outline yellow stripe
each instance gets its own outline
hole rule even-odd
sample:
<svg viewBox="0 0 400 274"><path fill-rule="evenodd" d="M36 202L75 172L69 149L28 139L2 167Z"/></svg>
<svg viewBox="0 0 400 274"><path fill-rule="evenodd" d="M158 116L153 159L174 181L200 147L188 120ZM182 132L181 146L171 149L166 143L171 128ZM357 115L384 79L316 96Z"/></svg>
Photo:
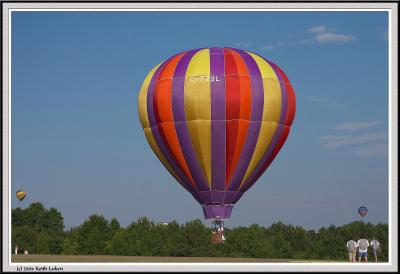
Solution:
<svg viewBox="0 0 400 274"><path fill-rule="evenodd" d="M251 52L247 52L256 62L260 70L263 79L264 91L264 100L263 121L274 121L278 123L280 119L281 111L281 103L282 97L280 85L279 80L275 72L269 63L259 56Z"/></svg>
<svg viewBox="0 0 400 274"><path fill-rule="evenodd" d="M276 122L267 121L263 121L261 124L259 136L257 142L252 158L246 171L246 173L241 183L240 188L243 184L252 173L263 156L267 150L270 144L278 125Z"/></svg>
<svg viewBox="0 0 400 274"><path fill-rule="evenodd" d="M171 174L171 176L172 174L179 183L180 181L177 175L170 164L169 163L160 149L155 139L151 130L151 128L144 128L144 132L147 140L149 144L153 151L159 159Z"/></svg>
<svg viewBox="0 0 400 274"><path fill-rule="evenodd" d="M150 126L148 118L147 109L147 100L148 88L152 77L157 69L161 64L162 63L160 63L151 70L146 77L141 87L138 98L138 107L139 117L143 128L149 128Z"/></svg>
<svg viewBox="0 0 400 274"><path fill-rule="evenodd" d="M210 81L207 81L205 77L210 75L210 56L209 49L203 49L196 53L192 58L188 66L186 73L184 96L185 112L187 121L196 120L210 120L211 116L211 86Z"/></svg>
<svg viewBox="0 0 400 274"><path fill-rule="evenodd" d="M197 52L192 58L186 71L184 91L184 101L185 113L189 131L194 149L198 160L208 181L208 184L211 185L211 106L211 84L208 77L210 76L210 53L209 49L204 49Z"/></svg>
<svg viewBox="0 0 400 274"><path fill-rule="evenodd" d="M195 121L188 121L187 124L192 144L195 150L196 156L204 173L208 184L211 188L211 130L210 132L211 125L211 121L201 120Z"/></svg>

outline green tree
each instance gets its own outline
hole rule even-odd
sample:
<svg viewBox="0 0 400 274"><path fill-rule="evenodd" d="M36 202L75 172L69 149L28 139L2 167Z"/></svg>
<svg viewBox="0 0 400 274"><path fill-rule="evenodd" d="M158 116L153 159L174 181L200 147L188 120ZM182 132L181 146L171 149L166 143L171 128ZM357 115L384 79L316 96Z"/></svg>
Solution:
<svg viewBox="0 0 400 274"><path fill-rule="evenodd" d="M93 214L75 231L74 235L76 238L74 241L79 243L80 254L91 255L99 255L106 254L105 248L107 242L111 237L111 230L106 219L101 215Z"/></svg>
<svg viewBox="0 0 400 274"><path fill-rule="evenodd" d="M18 208L12 210L12 232L13 246L18 243L20 250L27 249L30 253L47 254L60 254L64 235L64 227L63 218L60 212L59 212L54 208L47 210L40 202L35 202L30 204L28 208L24 209Z"/></svg>
<svg viewBox="0 0 400 274"><path fill-rule="evenodd" d="M379 261L387 261L389 248L388 235L388 225L380 223L376 225L362 222L354 222L340 226L332 225L315 230L307 230L299 226L288 225L281 222L274 223L269 227L264 227L254 224L248 227L226 228L224 233L227 239L224 244L216 245L211 243L211 229L205 226L201 220L197 219L189 221L182 225L173 220L168 225L156 224L145 217L141 217L126 227L121 227L117 219L106 220L102 215L94 214L88 217L82 225L65 230L62 215L54 208L47 209L40 203L33 203L26 209L17 208L12 210L12 248L18 245L21 250L28 249L31 253L44 254L99 255L103 254L116 255L147 256L208 256L278 258L347 260L346 242L351 239L356 240L363 238L371 240L374 235L381 243L382 251L379 255Z"/></svg>
<svg viewBox="0 0 400 274"><path fill-rule="evenodd" d="M26 249L32 253L36 252L36 241L38 236L38 232L30 226L26 225L22 225L24 226L15 226L12 231L12 247L18 246L21 253L25 249Z"/></svg>
<svg viewBox="0 0 400 274"><path fill-rule="evenodd" d="M162 245L159 252L160 256L187 256L187 251L189 248L189 244L187 240L187 236L183 232L183 227L179 225L176 221L172 221L166 225L162 225L159 229L161 237Z"/></svg>
<svg viewBox="0 0 400 274"><path fill-rule="evenodd" d="M211 240L211 230L205 227L203 223L198 219L194 220L186 223L183 228L182 232L186 239L186 256L207 256L212 245Z"/></svg>

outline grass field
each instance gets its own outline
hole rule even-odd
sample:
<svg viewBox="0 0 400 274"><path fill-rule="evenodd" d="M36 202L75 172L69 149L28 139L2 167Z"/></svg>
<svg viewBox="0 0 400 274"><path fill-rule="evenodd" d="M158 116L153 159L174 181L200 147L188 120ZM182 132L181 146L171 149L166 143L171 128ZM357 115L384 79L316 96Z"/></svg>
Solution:
<svg viewBox="0 0 400 274"><path fill-rule="evenodd" d="M344 261L328 261L306 260L273 259L257 258L242 258L220 257L157 257L135 256L119 256L97 255L35 255L31 254L27 255L20 254L18 255L12 254L12 263L36 263L41 262L48 263L66 263L70 262L75 263L145 263L274 263L300 263L331 262L346 262Z"/></svg>

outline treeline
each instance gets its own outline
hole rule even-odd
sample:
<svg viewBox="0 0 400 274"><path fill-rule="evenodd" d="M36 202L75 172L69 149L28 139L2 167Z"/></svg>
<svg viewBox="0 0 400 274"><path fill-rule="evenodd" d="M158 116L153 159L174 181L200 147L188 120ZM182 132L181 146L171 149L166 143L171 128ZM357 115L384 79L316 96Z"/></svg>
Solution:
<svg viewBox="0 0 400 274"><path fill-rule="evenodd" d="M101 215L95 214L91 215L80 226L65 230L62 216L56 208L47 209L40 203L33 203L26 209L16 208L12 210L12 248L18 245L20 250L28 249L29 253L40 254L91 255L165 256L202 256L271 258L302 259L347 260L346 242L351 239L357 240L361 237L371 240L374 235L381 243L382 251L379 256L380 261L388 261L388 225L380 223L376 225L370 223L354 222L341 226L331 226L317 230L307 230L299 226L288 225L281 222L274 223L269 227L264 227L254 224L248 227L225 228L225 235L227 239L224 244L216 245L211 243L211 229L206 227L199 218L180 225L175 220L167 224L155 223L145 217L141 217L126 227L121 227L117 219L108 220Z"/></svg>

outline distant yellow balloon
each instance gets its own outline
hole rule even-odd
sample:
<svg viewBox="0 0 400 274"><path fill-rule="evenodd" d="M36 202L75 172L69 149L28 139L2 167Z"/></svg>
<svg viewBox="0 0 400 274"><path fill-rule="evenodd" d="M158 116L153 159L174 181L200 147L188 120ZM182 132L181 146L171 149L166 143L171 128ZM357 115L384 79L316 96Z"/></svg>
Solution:
<svg viewBox="0 0 400 274"><path fill-rule="evenodd" d="M16 193L17 200L18 198L21 202L26 196L26 192L22 190L18 190Z"/></svg>

